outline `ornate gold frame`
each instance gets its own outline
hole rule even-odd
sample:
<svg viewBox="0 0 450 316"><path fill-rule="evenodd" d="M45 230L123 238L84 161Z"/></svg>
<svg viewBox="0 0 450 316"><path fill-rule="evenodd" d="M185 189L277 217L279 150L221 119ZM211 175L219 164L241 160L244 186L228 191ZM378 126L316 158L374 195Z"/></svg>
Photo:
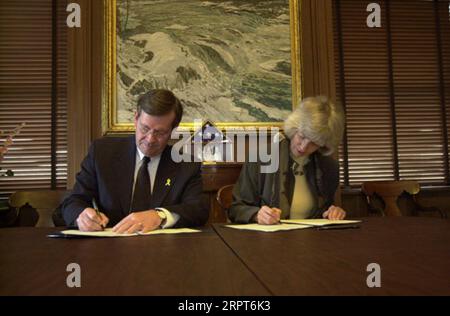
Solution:
<svg viewBox="0 0 450 316"><path fill-rule="evenodd" d="M102 128L103 134L108 134L127 133L134 132L134 125L130 123L120 123L117 121L116 84L116 0L104 0L104 39L104 63L102 101ZM302 63L301 44L302 37L300 20L301 14L301 4L302 0L289 0L290 14L291 55L292 75L292 103L294 108L296 100L303 97ZM275 126L281 128L283 123L277 122L266 122L262 123L248 122L220 122L215 125L219 128L232 127L268 127ZM192 130L194 127L194 123L182 123L180 127Z"/></svg>

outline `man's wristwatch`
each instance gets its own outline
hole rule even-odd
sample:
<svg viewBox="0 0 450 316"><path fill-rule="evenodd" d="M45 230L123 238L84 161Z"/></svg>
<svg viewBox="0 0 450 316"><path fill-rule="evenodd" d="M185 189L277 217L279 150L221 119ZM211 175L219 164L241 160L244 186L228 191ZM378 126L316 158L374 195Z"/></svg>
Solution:
<svg viewBox="0 0 450 316"><path fill-rule="evenodd" d="M165 225L167 218L167 217L164 211L158 210L156 210L157 215L161 218L161 223L159 227L161 228Z"/></svg>

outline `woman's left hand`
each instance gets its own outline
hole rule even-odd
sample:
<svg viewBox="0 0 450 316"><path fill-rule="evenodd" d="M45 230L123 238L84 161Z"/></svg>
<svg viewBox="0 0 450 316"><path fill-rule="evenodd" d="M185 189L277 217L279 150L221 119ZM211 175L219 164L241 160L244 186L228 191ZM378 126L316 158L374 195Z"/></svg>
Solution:
<svg viewBox="0 0 450 316"><path fill-rule="evenodd" d="M327 218L330 220L341 220L345 218L346 214L346 213L342 208L333 205L329 207L328 210L323 213L323 218Z"/></svg>

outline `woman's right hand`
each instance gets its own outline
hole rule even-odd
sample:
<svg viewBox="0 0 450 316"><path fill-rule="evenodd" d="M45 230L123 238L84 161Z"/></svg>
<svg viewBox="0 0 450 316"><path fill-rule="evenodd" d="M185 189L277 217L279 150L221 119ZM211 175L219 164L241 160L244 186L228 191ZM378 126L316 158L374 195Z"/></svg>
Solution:
<svg viewBox="0 0 450 316"><path fill-rule="evenodd" d="M258 224L267 225L277 224L280 222L281 210L277 208L271 208L267 206L262 206L256 215L256 221Z"/></svg>

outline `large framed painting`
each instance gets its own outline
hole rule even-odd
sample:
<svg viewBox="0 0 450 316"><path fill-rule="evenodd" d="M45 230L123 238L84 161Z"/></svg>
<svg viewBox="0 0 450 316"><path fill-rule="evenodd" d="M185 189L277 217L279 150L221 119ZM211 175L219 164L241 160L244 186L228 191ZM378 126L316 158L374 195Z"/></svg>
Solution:
<svg viewBox="0 0 450 316"><path fill-rule="evenodd" d="M292 109L296 100L302 96L301 61L300 0L211 0L207 1L191 0L105 0L105 56L103 102L103 128L105 133L129 132L133 130L133 117L138 96L152 88L165 88L174 92L184 103L184 115L181 127L192 128L195 120L212 121L219 127L243 127L279 126Z"/></svg>

